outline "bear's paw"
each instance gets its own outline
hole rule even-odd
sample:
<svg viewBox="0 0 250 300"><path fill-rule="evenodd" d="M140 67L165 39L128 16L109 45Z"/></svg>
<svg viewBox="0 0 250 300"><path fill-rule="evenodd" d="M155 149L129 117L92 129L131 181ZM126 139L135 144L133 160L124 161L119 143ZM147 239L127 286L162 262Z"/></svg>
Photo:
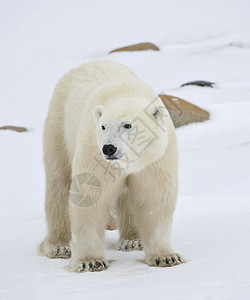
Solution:
<svg viewBox="0 0 250 300"><path fill-rule="evenodd" d="M148 258L146 258L146 262L149 266L162 267L170 267L178 265L186 262L187 260L180 255L181 254L173 253L175 254L157 255L153 255Z"/></svg>
<svg viewBox="0 0 250 300"><path fill-rule="evenodd" d="M143 244L141 240L140 239L126 240L123 239L119 244L117 248L120 251L131 251L136 250L140 251L143 250Z"/></svg>
<svg viewBox="0 0 250 300"><path fill-rule="evenodd" d="M57 244L57 245L52 244L45 242L43 242L40 246L40 254L43 255L47 256L49 258L60 258L67 259L71 257L71 253L70 246L68 245Z"/></svg>
<svg viewBox="0 0 250 300"><path fill-rule="evenodd" d="M104 259L97 259L83 260L79 260L75 262L71 262L66 268L68 271L75 272L84 272L88 271L93 272L100 271L104 270L108 268L109 264L107 260L103 258Z"/></svg>

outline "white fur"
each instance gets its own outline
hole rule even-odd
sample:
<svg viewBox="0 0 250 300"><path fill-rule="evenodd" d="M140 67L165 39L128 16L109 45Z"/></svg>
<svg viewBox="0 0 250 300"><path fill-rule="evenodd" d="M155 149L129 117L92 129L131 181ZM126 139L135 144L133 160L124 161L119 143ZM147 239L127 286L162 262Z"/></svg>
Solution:
<svg viewBox="0 0 250 300"><path fill-rule="evenodd" d="M174 253L171 242L171 226L176 203L178 186L177 181L177 145L174 127L168 113L157 94L144 82L137 78L135 74L126 67L110 61L95 61L71 70L60 80L54 92L44 130L44 158L46 173L46 212L48 227L48 233L40 248L41 253L51 257L68 257L68 253L63 256L61 249L70 245L72 256L68 267L69 271L100 270L105 269L108 264L105 260L103 247L105 227L108 221L110 209L115 207L119 225L121 250L133 246L138 249L144 246L145 260L149 265L170 266L184 261L180 256ZM93 174L100 182L102 190L99 200L87 207L81 207L68 200L71 179L83 173ZM104 144L113 144L117 149L117 160L108 161L102 151ZM144 148L140 144L139 136L134 135L132 131L143 132ZM137 147L131 140L131 135L136 137ZM125 129L123 124L131 124L133 128Z"/></svg>

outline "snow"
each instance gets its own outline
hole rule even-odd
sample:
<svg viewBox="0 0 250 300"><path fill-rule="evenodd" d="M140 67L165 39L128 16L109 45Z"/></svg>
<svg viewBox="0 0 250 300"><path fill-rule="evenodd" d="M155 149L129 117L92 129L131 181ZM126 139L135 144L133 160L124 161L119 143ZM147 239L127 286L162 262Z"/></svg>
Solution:
<svg viewBox="0 0 250 300"><path fill-rule="evenodd" d="M0 219L0 276L0 299L136 299L250 299L250 241L250 191L249 182L250 160L250 33L250 2L245 0L211 1L190 0L134 1L105 1L55 0L34 1L28 0L18 1L10 0L1 3L0 17L1 51L0 59L1 71L0 126L9 124L29 127L26 134L0 130L0 178L1 182L0 197L1 204ZM191 260L187 263L173 268L152 268L143 263L143 252L124 253L110 249L118 237L117 232L106 232L105 249L107 259L111 261L110 268L104 272L77 274L64 270L67 260L51 260L37 255L37 246L45 235L44 192L44 173L42 161L42 130L52 92L57 80L69 69L83 62L102 58L114 60L127 65L158 92L163 92L183 98L211 112L211 120L201 124L193 124L177 129L180 154L180 190L173 231L173 241L175 249ZM112 49L144 41L154 42L160 47L161 51L107 53ZM214 89L191 86L180 88L181 84L195 80L207 80L217 83Z"/></svg>

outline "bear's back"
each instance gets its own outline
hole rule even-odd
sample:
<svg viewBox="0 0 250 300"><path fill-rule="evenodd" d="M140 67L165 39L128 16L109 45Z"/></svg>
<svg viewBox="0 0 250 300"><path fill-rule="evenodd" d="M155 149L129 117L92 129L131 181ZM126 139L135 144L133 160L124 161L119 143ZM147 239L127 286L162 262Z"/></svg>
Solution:
<svg viewBox="0 0 250 300"><path fill-rule="evenodd" d="M72 91L73 86L78 84L82 84L84 81L84 86L89 88L89 92L93 92L95 90L99 87L107 83L115 81L123 81L128 79L137 78L137 76L129 69L125 66L112 61L104 60L98 60L100 61L95 61L87 63L84 63L78 67L71 70L65 76L70 76L71 86Z"/></svg>

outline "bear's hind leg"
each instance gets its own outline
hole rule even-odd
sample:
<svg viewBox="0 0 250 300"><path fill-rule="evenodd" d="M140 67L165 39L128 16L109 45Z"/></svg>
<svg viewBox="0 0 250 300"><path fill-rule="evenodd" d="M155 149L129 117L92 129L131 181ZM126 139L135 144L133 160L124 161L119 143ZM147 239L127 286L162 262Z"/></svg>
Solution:
<svg viewBox="0 0 250 300"><path fill-rule="evenodd" d="M61 135L53 131L54 126L49 126L47 122L45 129L46 138L44 142L44 158L46 177L46 197L45 206L47 226L47 235L43 242L40 244L39 249L40 254L52 258L69 258L71 254L69 244L71 237L70 223L68 213L68 193L70 181L70 175L71 173L65 149L64 149Z"/></svg>
<svg viewBox="0 0 250 300"><path fill-rule="evenodd" d="M118 221L119 231L120 236L117 248L120 251L122 251L143 250L143 245L138 232L135 222L135 218L132 212L130 205L130 203L132 195L131 196L128 190L128 192L122 195L118 200L116 204L116 213Z"/></svg>

